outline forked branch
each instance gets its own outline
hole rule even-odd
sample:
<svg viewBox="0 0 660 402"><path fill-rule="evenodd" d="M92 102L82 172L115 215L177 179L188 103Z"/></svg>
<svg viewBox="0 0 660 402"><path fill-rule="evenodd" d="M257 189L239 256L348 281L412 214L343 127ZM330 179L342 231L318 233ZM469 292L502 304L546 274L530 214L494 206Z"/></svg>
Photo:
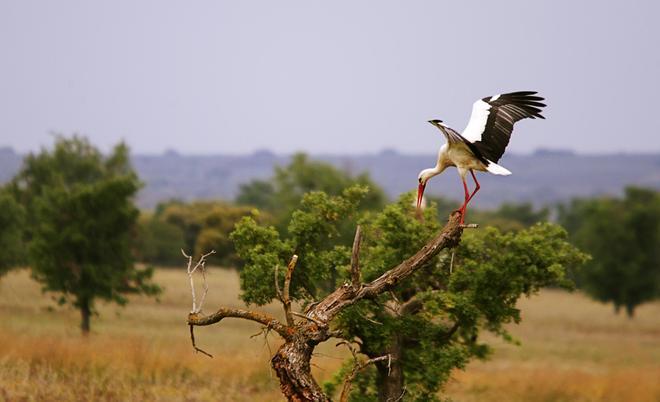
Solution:
<svg viewBox="0 0 660 402"><path fill-rule="evenodd" d="M205 265L209 256L215 254L215 250L213 250L208 253L202 255L193 267L193 256L187 255L183 249L181 249L181 253L188 259L187 268L187 272L189 277L192 299L192 307L191 314L196 314L201 312L208 290L208 286L205 273ZM196 295L193 276L197 269L200 269L203 279L203 287L204 291L198 307L196 304Z"/></svg>

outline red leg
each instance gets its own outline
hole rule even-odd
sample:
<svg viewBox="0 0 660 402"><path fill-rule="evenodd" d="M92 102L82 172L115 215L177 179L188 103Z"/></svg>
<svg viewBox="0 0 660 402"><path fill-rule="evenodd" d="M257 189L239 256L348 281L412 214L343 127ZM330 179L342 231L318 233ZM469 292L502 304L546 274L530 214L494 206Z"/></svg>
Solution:
<svg viewBox="0 0 660 402"><path fill-rule="evenodd" d="M461 224L463 224L466 215L467 205L469 202L480 189L480 185L476 178L475 174L474 174L473 170L469 170L472 176L476 186L473 192L470 194L468 189L467 184L464 178L462 178L464 189L465 194L465 198L463 206L459 210L461 214Z"/></svg>
<svg viewBox="0 0 660 402"><path fill-rule="evenodd" d="M476 178L475 174L474 174L473 170L470 170L470 172L472 176L476 186L474 190L470 196L469 195L468 203L480 189L480 185Z"/></svg>
<svg viewBox="0 0 660 402"><path fill-rule="evenodd" d="M461 215L461 219L460 223L463 225L466 212L467 203L468 203L470 198L470 194L465 180L462 176L462 180L464 188L464 203L459 210L459 211Z"/></svg>

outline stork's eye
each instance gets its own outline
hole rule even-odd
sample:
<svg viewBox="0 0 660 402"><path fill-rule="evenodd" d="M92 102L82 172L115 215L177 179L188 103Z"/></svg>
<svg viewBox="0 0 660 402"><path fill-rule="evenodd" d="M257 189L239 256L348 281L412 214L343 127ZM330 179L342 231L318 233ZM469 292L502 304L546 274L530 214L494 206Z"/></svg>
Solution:
<svg viewBox="0 0 660 402"><path fill-rule="evenodd" d="M422 182L422 178L420 178L422 177L418 178L418 182L421 183Z"/></svg>

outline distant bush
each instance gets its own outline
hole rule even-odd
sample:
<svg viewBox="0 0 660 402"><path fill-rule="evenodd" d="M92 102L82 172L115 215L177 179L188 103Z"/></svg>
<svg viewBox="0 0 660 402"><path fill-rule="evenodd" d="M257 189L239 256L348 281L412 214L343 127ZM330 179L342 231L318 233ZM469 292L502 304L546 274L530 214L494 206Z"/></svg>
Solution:
<svg viewBox="0 0 660 402"><path fill-rule="evenodd" d="M178 201L170 201L158 205L154 214L144 214L140 219L136 242L136 253L141 261L146 263L169 266L182 264L181 248L187 253L199 254L211 250L216 250L212 263L227 266L234 266L237 262L233 246L228 237L237 222L244 216L252 216L263 222L268 220L268 214L258 213L248 206L238 206L222 201L197 201L189 203Z"/></svg>

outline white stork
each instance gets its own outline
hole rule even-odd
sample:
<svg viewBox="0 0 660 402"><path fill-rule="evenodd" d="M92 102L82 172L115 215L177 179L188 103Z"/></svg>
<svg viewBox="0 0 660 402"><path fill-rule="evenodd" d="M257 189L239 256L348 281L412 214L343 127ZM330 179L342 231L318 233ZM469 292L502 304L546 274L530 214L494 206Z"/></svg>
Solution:
<svg viewBox="0 0 660 402"><path fill-rule="evenodd" d="M505 150L513 130L514 123L525 118L544 118L541 114L541 109L547 105L541 103L544 99L532 91L522 91L505 94L501 94L477 100L473 105L472 113L468 124L461 134L446 125L440 120L430 120L429 122L441 130L448 142L440 148L436 166L432 168L422 170L418 177L419 184L418 188L417 205L418 211L421 205L424 191L429 179L441 173L449 166L455 166L462 180L465 194L464 202L460 210L462 224L465 217L468 203L480 188L474 170L488 172L498 175L508 175L512 172L497 164ZM469 171L476 185L472 194L468 191L466 176Z"/></svg>

